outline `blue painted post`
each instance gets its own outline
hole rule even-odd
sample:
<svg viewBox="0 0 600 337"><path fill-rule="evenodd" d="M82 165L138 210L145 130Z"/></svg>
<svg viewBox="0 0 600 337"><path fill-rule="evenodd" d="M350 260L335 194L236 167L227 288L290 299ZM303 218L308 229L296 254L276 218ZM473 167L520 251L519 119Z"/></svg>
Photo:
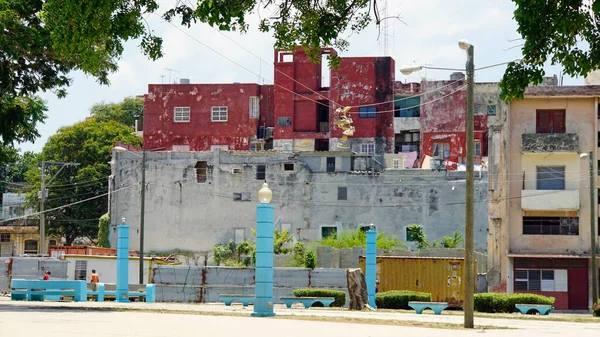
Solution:
<svg viewBox="0 0 600 337"><path fill-rule="evenodd" d="M267 203L257 204L256 213L257 225L256 234L256 251L255 284L255 290L254 311L251 316L260 317L275 316L273 309L273 263L274 233L274 207Z"/></svg>
<svg viewBox="0 0 600 337"><path fill-rule="evenodd" d="M369 301L369 305L373 308L376 308L376 303L375 299L376 293L376 253L377 248L376 246L377 234L376 229L372 228L366 232L366 276L367 292Z"/></svg>
<svg viewBox="0 0 600 337"><path fill-rule="evenodd" d="M129 285L128 281L129 253L129 226L125 224L125 218L123 218L122 224L117 227L117 272L116 295L115 302L129 302L129 297L128 293Z"/></svg>

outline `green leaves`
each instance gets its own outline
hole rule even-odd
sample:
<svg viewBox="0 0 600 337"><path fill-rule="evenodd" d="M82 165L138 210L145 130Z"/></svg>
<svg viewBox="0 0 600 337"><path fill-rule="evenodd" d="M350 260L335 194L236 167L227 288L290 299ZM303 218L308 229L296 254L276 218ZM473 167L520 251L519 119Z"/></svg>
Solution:
<svg viewBox="0 0 600 337"><path fill-rule="evenodd" d="M585 76L600 66L600 26L596 22L596 18L600 11L600 1L596 0L592 2L549 0L545 1L513 0L516 5L514 17L518 25L518 32L522 35L523 43L522 51L524 56L522 62L509 64L500 85L502 91L501 98L507 101L522 98L525 88L529 85L541 84L544 75L543 68L548 61L554 65L558 64L562 66L564 73L573 76ZM583 44L588 46L585 50L580 48Z"/></svg>
<svg viewBox="0 0 600 337"><path fill-rule="evenodd" d="M100 103L93 105L90 111L90 115L100 122L107 122L113 120L130 127L134 126L136 120L143 124L144 100L134 97L128 97L119 103Z"/></svg>
<svg viewBox="0 0 600 337"><path fill-rule="evenodd" d="M113 120L100 122L92 118L86 121L62 128L48 140L39 158L46 161L67 162L77 162L79 166L66 168L61 171L48 187L48 197L45 208L49 209L100 196L108 192L108 177L111 173L109 164L111 153L111 149L117 141L136 146L141 146L141 138L131 134L130 128ZM108 197L100 197L47 214L49 234L64 236L69 246L77 237L84 237L94 240L98 233L98 219L107 212ZM26 178L31 185L31 189L28 195L28 200L32 206L37 207L39 202L37 193L40 189L40 167L31 167L26 174ZM57 173L61 166L51 165L47 170L46 174L51 177Z"/></svg>
<svg viewBox="0 0 600 337"><path fill-rule="evenodd" d="M107 213L103 215L102 215L99 220L98 237L98 241L97 246L100 247L110 248L109 233L110 217L108 213Z"/></svg>

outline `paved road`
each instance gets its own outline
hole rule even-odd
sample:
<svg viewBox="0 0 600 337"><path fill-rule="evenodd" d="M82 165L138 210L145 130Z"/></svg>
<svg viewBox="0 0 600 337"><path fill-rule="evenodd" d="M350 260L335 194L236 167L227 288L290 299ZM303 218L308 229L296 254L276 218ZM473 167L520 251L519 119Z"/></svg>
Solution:
<svg viewBox="0 0 600 337"><path fill-rule="evenodd" d="M527 337L567 335L563 332L547 329L543 331L527 330L474 330L470 331L460 330L445 330L422 328L348 323L337 323L302 321L290 319L275 319L236 317L130 312L111 312L60 310L50 309L14 308L10 311L0 312L0 336L31 336L42 335L46 337L153 337L222 336L299 337L327 335L329 337L346 337L350 336L371 337L394 337L410 335L424 337L439 337L440 335L500 337L510 336L519 337ZM598 336L598 330L582 326L570 334L576 333L577 337Z"/></svg>

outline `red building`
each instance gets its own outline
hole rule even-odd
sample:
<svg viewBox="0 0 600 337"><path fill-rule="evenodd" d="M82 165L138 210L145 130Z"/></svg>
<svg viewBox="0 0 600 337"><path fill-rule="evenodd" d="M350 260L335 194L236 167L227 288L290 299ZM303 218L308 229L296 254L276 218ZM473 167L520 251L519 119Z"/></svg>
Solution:
<svg viewBox="0 0 600 337"><path fill-rule="evenodd" d="M343 146L348 146L355 152L380 155L394 152L393 105L394 61L391 57L342 57L339 69L328 69L325 57L329 54L337 55L334 49L323 49L321 64L314 64L302 49L298 49L295 53L278 51L274 52L274 105L275 128L274 137L274 148L280 150L309 151L334 151L340 149L342 131L334 126L337 108L351 106L350 115L356 130L354 134Z"/></svg>
<svg viewBox="0 0 600 337"><path fill-rule="evenodd" d="M458 164L465 164L466 150L466 82L461 80L447 81L423 81L421 88L423 94L421 98L420 127L421 125L420 145L421 160L425 155L435 158L443 159L447 169L455 170ZM481 157L487 156L487 114L481 113L478 109L474 118L475 164L480 163Z"/></svg>
<svg viewBox="0 0 600 337"><path fill-rule="evenodd" d="M233 150L248 150L253 146L262 147L263 142L258 139L261 129L264 134L265 127L272 126L273 106L272 102L273 86L252 84L150 84L145 98L144 115L144 147L148 149L164 147L166 151L209 151L215 148Z"/></svg>

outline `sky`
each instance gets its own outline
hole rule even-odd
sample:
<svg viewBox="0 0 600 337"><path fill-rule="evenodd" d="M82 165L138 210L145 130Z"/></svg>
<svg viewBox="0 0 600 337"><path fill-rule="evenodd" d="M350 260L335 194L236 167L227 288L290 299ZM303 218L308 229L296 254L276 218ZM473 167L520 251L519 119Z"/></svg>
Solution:
<svg viewBox="0 0 600 337"><path fill-rule="evenodd" d="M125 53L119 61L119 70L110 76L111 86L99 85L95 79L80 72L72 72L73 81L66 98L58 99L52 92L40 95L47 103L49 109L45 123L39 126L40 137L33 143L24 143L17 146L24 151L41 151L47 139L61 127L70 125L87 118L92 104L118 102L128 96L147 94L147 85L173 82L181 78L189 78L191 83L221 83L246 82L270 84L273 80L273 37L268 33L260 33L257 28L259 18L257 14L248 20L251 26L247 33L230 32L224 33L203 24L193 25L190 29L165 22L157 15L149 15L147 21L156 34L162 37L164 57L154 62L147 59L140 50L138 41L130 41L125 44ZM350 45L347 51L340 52L340 56L392 56L398 69L403 65L427 65L437 67L464 68L467 54L457 46L460 39L467 39L475 48L475 68L509 61L519 58L521 54L518 41L510 41L519 38L513 17L514 5L510 0L463 0L459 1L437 0L387 0L387 14L381 9L382 17L400 17L402 21L391 19L383 21L379 38L378 29L374 23L360 33L346 32ZM396 79L405 82L419 82L423 76L430 80L449 79L450 71L424 70L406 77L396 70ZM500 66L476 72L476 82L498 82L501 78L506 66ZM545 69L546 76L561 75L561 67L548 64ZM564 76L564 85L583 85L583 79ZM163 0L161 10L175 4L175 0ZM384 6L385 0L379 0L380 7ZM386 40L388 54L384 55ZM385 35L383 26L388 27Z"/></svg>

